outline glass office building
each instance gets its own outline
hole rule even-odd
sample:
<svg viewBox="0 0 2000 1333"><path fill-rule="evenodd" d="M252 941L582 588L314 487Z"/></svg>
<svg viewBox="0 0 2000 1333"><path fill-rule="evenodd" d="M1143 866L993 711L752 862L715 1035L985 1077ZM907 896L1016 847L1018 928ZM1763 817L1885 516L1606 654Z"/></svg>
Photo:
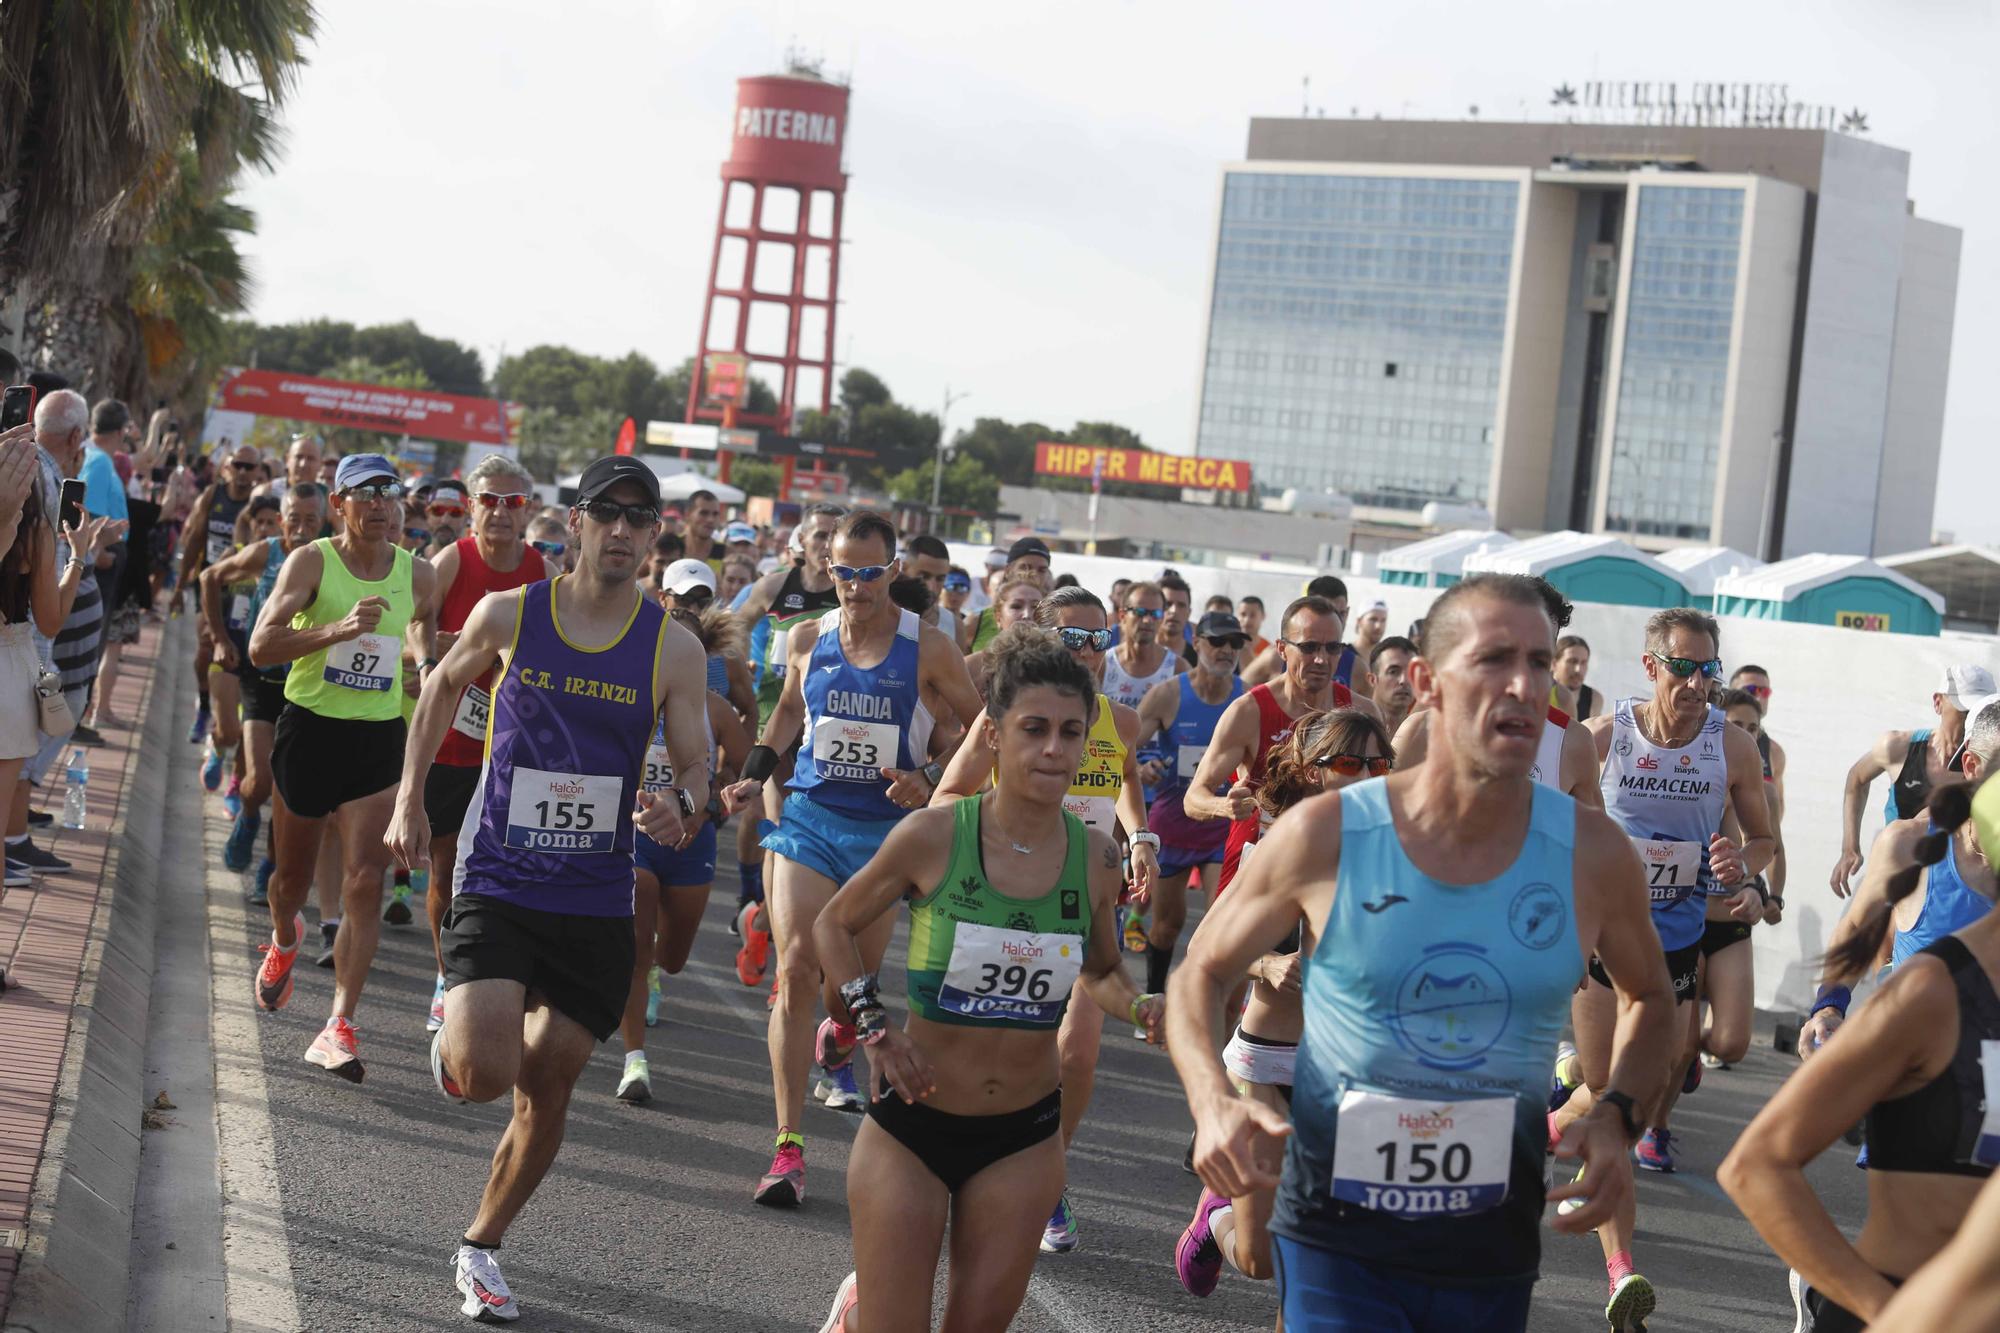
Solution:
<svg viewBox="0 0 2000 1333"><path fill-rule="evenodd" d="M1485 507L1497 527L1524 533L1568 528L1613 533L1654 549L1685 543L1728 545L1775 559L1809 550L1866 554L1924 546L1929 533L1957 269L1958 231L1914 216L1906 201L1908 154L1841 133L1796 129L1311 120L1253 120L1248 158L1221 171L1195 447L1199 454L1248 460L1261 489L1343 493L1359 523L1416 531L1426 503Z"/></svg>

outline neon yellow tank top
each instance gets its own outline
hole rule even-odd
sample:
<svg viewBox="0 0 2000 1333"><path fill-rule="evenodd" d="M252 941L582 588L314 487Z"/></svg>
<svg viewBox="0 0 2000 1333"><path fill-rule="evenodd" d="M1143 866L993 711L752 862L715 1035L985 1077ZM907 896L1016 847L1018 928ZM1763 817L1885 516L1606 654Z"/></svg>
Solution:
<svg viewBox="0 0 2000 1333"><path fill-rule="evenodd" d="M363 596L381 596L388 604L375 630L299 658L286 677L285 698L324 717L368 721L388 721L402 716L402 647L404 632L414 612L411 555L399 547L393 549L393 565L387 577L375 582L354 577L328 538L316 541L323 562L315 601L292 619L292 628L311 628L341 621Z"/></svg>
<svg viewBox="0 0 2000 1333"><path fill-rule="evenodd" d="M1113 703L1109 696L1099 693L1096 716L1088 734L1084 755L1077 777L1064 800L1065 809L1081 818L1085 825L1116 837L1116 804L1123 785L1127 750L1112 713Z"/></svg>

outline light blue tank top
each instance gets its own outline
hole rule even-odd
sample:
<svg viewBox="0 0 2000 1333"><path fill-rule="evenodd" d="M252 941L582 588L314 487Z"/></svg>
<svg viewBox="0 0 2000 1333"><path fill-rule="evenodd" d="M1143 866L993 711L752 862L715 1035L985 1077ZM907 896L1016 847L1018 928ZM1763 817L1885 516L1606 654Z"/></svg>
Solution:
<svg viewBox="0 0 2000 1333"><path fill-rule="evenodd" d="M1992 901L1968 887L1955 864L1960 845L1954 838L1950 854L1927 869L1924 900L1916 924L1908 931L1896 931L1893 939L1891 965L1895 966L1939 940L1980 920L1992 910ZM1934 826L1927 824L1927 830L1934 831Z"/></svg>
<svg viewBox="0 0 2000 1333"><path fill-rule="evenodd" d="M919 696L920 619L912 612L901 610L898 630L886 659L874 668L856 668L843 654L840 638L841 611L836 608L821 617L804 684L805 718L791 790L809 795L816 804L858 820L895 820L909 812L890 801L882 768L907 770L921 766L927 757L932 721Z"/></svg>
<svg viewBox="0 0 2000 1333"><path fill-rule="evenodd" d="M1396 833L1385 780L1369 780L1342 790L1338 885L1329 917L1305 975L1304 1020L1292 1101L1294 1124L1273 1229L1298 1241L1417 1274L1490 1281L1532 1275L1538 1264L1547 1071L1584 966L1572 897L1576 805L1569 796L1537 783L1524 844L1514 863L1489 882L1460 886L1434 881L1411 864Z"/></svg>
<svg viewBox="0 0 2000 1333"><path fill-rule="evenodd" d="M1683 747L1658 746L1648 739L1635 721L1636 698L1619 701L1615 708L1611 749L1601 774L1601 788L1606 811L1629 835L1646 865L1654 924L1664 949L1671 951L1695 944L1705 931L1705 897L1716 885L1709 865L1708 840L1719 831L1728 799L1728 770L1724 743L1725 715L1712 706L1699 732Z"/></svg>

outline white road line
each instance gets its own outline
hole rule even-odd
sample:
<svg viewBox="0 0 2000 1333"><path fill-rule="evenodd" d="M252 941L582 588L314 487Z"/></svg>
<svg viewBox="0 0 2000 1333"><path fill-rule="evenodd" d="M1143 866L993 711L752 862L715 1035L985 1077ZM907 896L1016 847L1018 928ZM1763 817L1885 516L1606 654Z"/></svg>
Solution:
<svg viewBox="0 0 2000 1333"><path fill-rule="evenodd" d="M242 877L221 868L219 822L205 819L204 857L211 972L211 1034L215 1058L217 1142L224 1203L223 1248L230 1333L291 1333L302 1328L279 1186L277 1159L252 988L255 955L246 955L243 945L251 922Z"/></svg>

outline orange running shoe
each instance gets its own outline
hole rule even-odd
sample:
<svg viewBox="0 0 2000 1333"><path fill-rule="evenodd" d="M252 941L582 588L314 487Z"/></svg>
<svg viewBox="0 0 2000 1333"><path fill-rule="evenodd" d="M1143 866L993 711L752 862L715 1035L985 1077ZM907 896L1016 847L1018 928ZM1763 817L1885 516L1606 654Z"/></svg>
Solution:
<svg viewBox="0 0 2000 1333"><path fill-rule="evenodd" d="M295 941L291 949L282 949L272 940L260 946L265 957L255 975L254 989L257 1005L268 1012L282 1009L294 993L293 972L305 926L303 915L294 917Z"/></svg>
<svg viewBox="0 0 2000 1333"><path fill-rule="evenodd" d="M763 982L768 966L771 938L767 925L764 904L752 901L743 907L737 916L738 932L742 942L736 954L736 968L740 983L753 988Z"/></svg>

